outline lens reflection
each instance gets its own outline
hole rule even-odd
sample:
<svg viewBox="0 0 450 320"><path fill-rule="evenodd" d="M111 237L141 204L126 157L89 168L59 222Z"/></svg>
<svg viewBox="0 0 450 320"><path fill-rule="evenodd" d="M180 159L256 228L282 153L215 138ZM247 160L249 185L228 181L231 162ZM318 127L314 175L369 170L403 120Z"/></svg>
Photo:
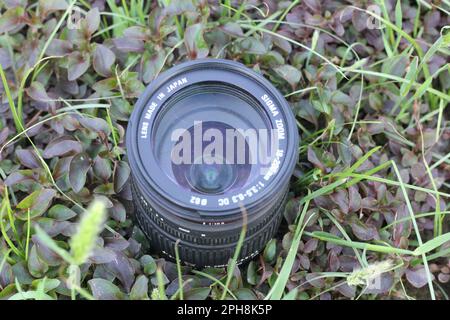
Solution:
<svg viewBox="0 0 450 320"><path fill-rule="evenodd" d="M250 174L252 165L249 162L249 156L244 163L238 163L237 159L231 159L231 164L227 163L226 159L227 153L223 150L215 150L214 152L205 154L205 150L212 141L203 141L200 151L202 156L195 158L195 147L193 143L189 151L192 154L190 158L194 160L192 164L187 163L177 164L172 163L172 168L173 174L177 182L188 189L207 194L221 194L231 189L239 188L246 183ZM225 137L225 131L233 128L225 123L214 121L202 122L202 134L208 130L213 129L218 130ZM190 134L194 135L196 128L193 126L186 131ZM242 152L246 151L249 155L249 148L246 142L243 150L238 150ZM237 157L239 153L235 147L233 154ZM174 146L176 149L177 142ZM225 145L228 141L224 141Z"/></svg>
<svg viewBox="0 0 450 320"><path fill-rule="evenodd" d="M187 191L212 195L224 195L251 185L270 165L273 149L270 135L260 134L260 129L270 133L271 126L266 115L258 102L239 89L231 86L224 86L219 83L206 82L181 90L168 100L157 116L152 134L152 148L159 164L159 169L176 184Z"/></svg>
<svg viewBox="0 0 450 320"><path fill-rule="evenodd" d="M188 176L186 177L190 185L197 190L204 193L221 193L228 189L236 180L236 171L234 166L227 164L215 164L217 163L209 164L203 163L201 164L193 164L188 172Z"/></svg>

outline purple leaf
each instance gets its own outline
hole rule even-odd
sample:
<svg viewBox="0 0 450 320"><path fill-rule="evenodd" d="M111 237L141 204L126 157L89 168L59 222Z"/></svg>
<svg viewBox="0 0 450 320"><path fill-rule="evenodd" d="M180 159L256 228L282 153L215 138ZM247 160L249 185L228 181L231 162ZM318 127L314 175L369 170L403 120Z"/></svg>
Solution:
<svg viewBox="0 0 450 320"><path fill-rule="evenodd" d="M121 37L113 39L113 42L115 46L119 51L126 52L143 52L144 50L144 42L138 39L129 38L125 37Z"/></svg>
<svg viewBox="0 0 450 320"><path fill-rule="evenodd" d="M279 76L289 83L292 88L293 88L294 90L301 78L301 72L296 68L290 65L284 65L276 67L275 66L274 70Z"/></svg>
<svg viewBox="0 0 450 320"><path fill-rule="evenodd" d="M129 166L126 162L122 161L119 161L117 165L116 169L114 173L114 190L118 193L122 190L130 175L130 170Z"/></svg>
<svg viewBox="0 0 450 320"><path fill-rule="evenodd" d="M379 238L377 230L374 226L369 226L365 224L361 221L358 218L354 217L350 225L354 234L358 239L366 241L371 240L378 238Z"/></svg>
<svg viewBox="0 0 450 320"><path fill-rule="evenodd" d="M67 1L65 0L46 0L44 1L40 0L39 3L41 12L45 15L49 12L53 11L66 10L68 6Z"/></svg>
<svg viewBox="0 0 450 320"><path fill-rule="evenodd" d="M97 156L94 161L93 170L94 170L94 174L101 179L106 182L110 177L112 173L111 165L111 161L108 159L103 158L99 156Z"/></svg>
<svg viewBox="0 0 450 320"><path fill-rule="evenodd" d="M340 210L345 214L348 214L349 212L349 202L347 194L347 191L343 189L339 189L330 196L334 202L338 205Z"/></svg>
<svg viewBox="0 0 450 320"><path fill-rule="evenodd" d="M31 83L30 87L26 89L27 94L34 100L39 101L46 101L50 100L50 97L48 96L46 91L44 87L40 82L35 81Z"/></svg>
<svg viewBox="0 0 450 320"><path fill-rule="evenodd" d="M158 74L164 66L165 56L164 50L158 50L153 56L145 60L143 67L143 73L142 78L144 82L144 83L148 83L152 81Z"/></svg>
<svg viewBox="0 0 450 320"><path fill-rule="evenodd" d="M352 186L348 189L349 195L349 212L356 212L360 210L361 206L361 196L357 187L356 186Z"/></svg>
<svg viewBox="0 0 450 320"><path fill-rule="evenodd" d="M111 75L111 67L113 64L115 60L115 55L110 49L103 45L99 44L97 44L95 50L93 58L93 67L96 72L101 75L105 77L107 77Z"/></svg>
<svg viewBox="0 0 450 320"><path fill-rule="evenodd" d="M41 167L41 164L34 150L24 149L20 149L16 150L16 155L22 165L28 168L32 169Z"/></svg>
<svg viewBox="0 0 450 320"><path fill-rule="evenodd" d="M71 81L75 80L85 73L88 69L90 65L90 56L87 54L83 54L79 52L73 52L69 55L68 60L68 80Z"/></svg>
<svg viewBox="0 0 450 320"><path fill-rule="evenodd" d="M60 137L53 140L48 144L43 153L43 157L47 159L64 156L76 154L82 152L82 146L80 142L75 140L71 140L70 138L66 137Z"/></svg>
<svg viewBox="0 0 450 320"><path fill-rule="evenodd" d="M198 23L189 26L186 28L184 36L184 41L188 55L190 59L198 59L205 58L208 54L209 50L207 45L203 38L204 27L202 23Z"/></svg>
<svg viewBox="0 0 450 320"><path fill-rule="evenodd" d="M0 34L7 32L14 31L18 31L19 28L24 25L23 22L23 17L25 13L25 11L23 7L17 7L15 8L9 9L0 16Z"/></svg>
<svg viewBox="0 0 450 320"><path fill-rule="evenodd" d="M406 270L406 277L409 283L415 287L420 288L426 285L428 281L427 280L427 273L424 267L420 266L415 268L409 269ZM434 278L432 274L431 275L432 279Z"/></svg>
<svg viewBox="0 0 450 320"><path fill-rule="evenodd" d="M95 264L104 264L109 263L115 259L115 252L109 248L95 247L92 252L91 256L89 257L89 261L90 261Z"/></svg>
<svg viewBox="0 0 450 320"><path fill-rule="evenodd" d="M125 38L129 38L134 39L141 40L143 41L147 39L147 36L143 27L137 26L133 26L124 30L123 34Z"/></svg>
<svg viewBox="0 0 450 320"><path fill-rule="evenodd" d="M66 40L57 39L53 39L47 49L46 54L50 56L63 56L67 55L71 53L73 49L73 46L71 42Z"/></svg>
<svg viewBox="0 0 450 320"><path fill-rule="evenodd" d="M326 169L324 165L319 159L313 148L309 146L308 148L307 155L308 161L315 165L315 166L323 171L326 171Z"/></svg>
<svg viewBox="0 0 450 320"><path fill-rule="evenodd" d="M90 10L89 10L86 16L86 22L87 32L91 35L99 28L100 22L100 16L98 8L94 8Z"/></svg>
<svg viewBox="0 0 450 320"><path fill-rule="evenodd" d="M70 163L69 168L69 182L71 186L73 191L76 193L80 192L83 188L85 184L86 180L86 175L91 165L88 155L85 153L80 153L73 157Z"/></svg>
<svg viewBox="0 0 450 320"><path fill-rule="evenodd" d="M100 118L96 118L86 117L82 116L84 117L80 117L79 121L82 126L92 131L96 132L100 132L107 136L111 133L110 128L106 120Z"/></svg>
<svg viewBox="0 0 450 320"><path fill-rule="evenodd" d="M238 23L229 21L231 22L227 22L225 25L221 26L221 30L227 34L236 37L244 37L244 34L241 27Z"/></svg>
<svg viewBox="0 0 450 320"><path fill-rule="evenodd" d="M0 64L4 70L8 69L12 64L12 61L10 56L8 52L5 48L0 48Z"/></svg>
<svg viewBox="0 0 450 320"><path fill-rule="evenodd" d="M122 252L116 251L114 259L106 265L107 269L111 271L121 282L126 291L129 292L133 283L135 279L134 275L135 271L130 261Z"/></svg>
<svg viewBox="0 0 450 320"><path fill-rule="evenodd" d="M316 250L318 244L318 240L314 238L310 238L305 244L303 250L304 253L310 253Z"/></svg>

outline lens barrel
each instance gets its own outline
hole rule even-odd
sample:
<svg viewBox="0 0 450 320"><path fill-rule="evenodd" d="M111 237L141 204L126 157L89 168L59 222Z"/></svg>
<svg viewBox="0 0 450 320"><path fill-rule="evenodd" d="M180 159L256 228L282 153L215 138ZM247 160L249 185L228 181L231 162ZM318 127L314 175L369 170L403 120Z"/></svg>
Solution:
<svg viewBox="0 0 450 320"><path fill-rule="evenodd" d="M129 121L126 136L127 155L131 170L131 187L136 219L150 241L153 248L171 258L175 256L175 244L178 239L180 259L184 262L198 267L211 266L224 266L233 255L245 222L246 232L238 263L250 259L257 254L274 235L281 221L289 186L289 181L297 161L299 139L294 116L286 100L265 78L237 62L217 59L202 59L182 63L159 75L147 88L138 100Z"/></svg>

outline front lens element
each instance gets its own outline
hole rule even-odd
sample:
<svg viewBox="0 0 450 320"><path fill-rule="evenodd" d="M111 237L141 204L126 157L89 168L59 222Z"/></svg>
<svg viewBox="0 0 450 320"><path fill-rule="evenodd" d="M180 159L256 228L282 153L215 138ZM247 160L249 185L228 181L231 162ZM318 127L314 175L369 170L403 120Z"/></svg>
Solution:
<svg viewBox="0 0 450 320"><path fill-rule="evenodd" d="M154 150L160 169L175 183L189 191L207 194L222 194L240 189L253 183L269 167L271 158L273 154L270 143L272 138L268 116L259 102L255 101L248 93L231 85L225 86L219 83L204 82L187 87L175 94L165 103L164 110L157 118L157 124L153 132Z"/></svg>
<svg viewBox="0 0 450 320"><path fill-rule="evenodd" d="M229 188L235 182L237 175L236 166L227 164L220 163L218 164L214 163L210 164L202 163L200 164L193 164L190 168L187 179L192 188L200 192L217 194L222 193Z"/></svg>

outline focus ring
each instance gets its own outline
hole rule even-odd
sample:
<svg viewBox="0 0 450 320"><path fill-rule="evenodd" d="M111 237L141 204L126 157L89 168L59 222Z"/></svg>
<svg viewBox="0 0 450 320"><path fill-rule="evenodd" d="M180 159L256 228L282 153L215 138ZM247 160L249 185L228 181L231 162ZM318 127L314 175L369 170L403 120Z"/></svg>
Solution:
<svg viewBox="0 0 450 320"><path fill-rule="evenodd" d="M212 246L223 245L238 241L240 229L238 233L226 233L224 236L222 232L219 236L210 235L206 237L197 236L193 234L184 232L177 229L180 227L187 229L177 223L175 223L169 219L165 219L161 213L150 205L144 198L132 176L131 177L131 186L134 202L138 203L141 210L146 213L147 217L153 221L159 228L172 235L178 239L197 244L198 245L214 245ZM281 200L276 200L273 206L273 210L268 212L252 223L248 224L247 234L250 235L265 227L273 218L274 215L278 214L277 209L280 204L284 204L287 193L287 187L286 191L282 193Z"/></svg>
<svg viewBox="0 0 450 320"><path fill-rule="evenodd" d="M148 208L144 207L136 187L132 182L132 188L134 203L136 207L134 211L137 221L154 246L170 258L174 258L174 250L175 242L180 239L179 253L181 261L196 261L196 265L220 267L227 264L228 259L233 256L238 240L241 231L235 232L222 239L221 243L213 243L211 237L201 238L181 232L171 227L166 223L155 217L154 210L150 211ZM246 238L242 247L238 263L241 263L254 257L275 234L282 219L283 215L283 211L287 197L287 190L283 195L282 200L275 205L272 213L265 215L252 227L247 231Z"/></svg>

